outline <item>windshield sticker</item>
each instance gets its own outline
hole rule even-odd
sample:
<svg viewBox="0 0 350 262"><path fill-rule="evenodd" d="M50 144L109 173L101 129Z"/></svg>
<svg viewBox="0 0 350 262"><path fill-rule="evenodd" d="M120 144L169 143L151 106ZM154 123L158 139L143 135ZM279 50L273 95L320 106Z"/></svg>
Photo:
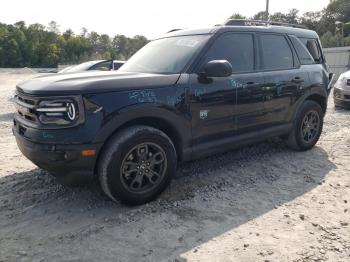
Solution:
<svg viewBox="0 0 350 262"><path fill-rule="evenodd" d="M182 39L180 39L176 41L175 45L179 46L194 47L200 42L196 40Z"/></svg>

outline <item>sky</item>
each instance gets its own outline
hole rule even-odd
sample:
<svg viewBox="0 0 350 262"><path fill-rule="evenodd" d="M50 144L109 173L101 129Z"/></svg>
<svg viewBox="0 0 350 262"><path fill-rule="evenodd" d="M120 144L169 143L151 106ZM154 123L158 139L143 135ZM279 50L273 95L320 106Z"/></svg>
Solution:
<svg viewBox="0 0 350 262"><path fill-rule="evenodd" d="M234 13L239 13L249 17L260 11L265 10L266 0L175 0L171 1L163 0L101 0L97 1L85 0L0 0L0 22L5 23L12 23L23 20L28 24L35 23L46 25L53 20L57 22L60 26L61 31L71 28L77 34L81 33L81 27L86 27L90 31L95 31L101 34L105 33L111 36L119 34L123 34L130 37L138 34L143 35L151 39L161 35L174 28L190 28L209 27L223 22ZM279 12L288 12L291 8L296 8L302 13L309 11L318 11L327 6L330 0L270 0L270 13Z"/></svg>

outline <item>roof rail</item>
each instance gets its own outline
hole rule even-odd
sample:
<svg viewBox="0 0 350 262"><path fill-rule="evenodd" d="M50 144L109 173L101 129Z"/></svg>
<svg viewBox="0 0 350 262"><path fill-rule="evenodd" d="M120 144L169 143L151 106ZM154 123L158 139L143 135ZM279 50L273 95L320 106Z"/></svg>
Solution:
<svg viewBox="0 0 350 262"><path fill-rule="evenodd" d="M293 24L280 22L270 21L257 20L241 19L228 19L224 24L224 25L229 26L269 26L267 25L281 26L292 27L297 28L308 29L306 26L302 25Z"/></svg>
<svg viewBox="0 0 350 262"><path fill-rule="evenodd" d="M169 31L166 33L176 32L174 31L184 30L182 29L173 29Z"/></svg>

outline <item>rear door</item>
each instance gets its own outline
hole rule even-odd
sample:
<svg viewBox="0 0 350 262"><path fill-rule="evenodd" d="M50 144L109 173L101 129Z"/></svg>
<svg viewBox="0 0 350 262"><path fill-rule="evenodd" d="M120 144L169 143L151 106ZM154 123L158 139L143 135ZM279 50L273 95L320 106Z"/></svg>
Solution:
<svg viewBox="0 0 350 262"><path fill-rule="evenodd" d="M290 41L286 35L270 34L259 34L260 42L262 67L264 74L264 98L265 96L264 108L266 125L270 126L285 123L290 121L290 115L291 109L299 94L308 82L308 73L300 69L300 65Z"/></svg>

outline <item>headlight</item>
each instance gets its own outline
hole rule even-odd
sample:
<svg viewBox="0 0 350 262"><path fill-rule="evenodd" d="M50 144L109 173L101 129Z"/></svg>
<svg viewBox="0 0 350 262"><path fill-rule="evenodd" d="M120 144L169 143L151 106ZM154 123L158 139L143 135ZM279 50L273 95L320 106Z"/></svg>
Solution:
<svg viewBox="0 0 350 262"><path fill-rule="evenodd" d="M34 110L35 110L39 120L43 125L50 125L71 126L80 123L84 120L83 108L82 104L81 99L61 98L49 100L41 100L38 105Z"/></svg>
<svg viewBox="0 0 350 262"><path fill-rule="evenodd" d="M350 79L348 79L343 73L338 79L335 85L335 87L342 89L343 89L347 86L350 86Z"/></svg>
<svg viewBox="0 0 350 262"><path fill-rule="evenodd" d="M29 126L46 129L66 128L75 126L84 122L85 120L83 97L76 95L68 97L58 96L50 96L46 97L36 96L32 96L16 92L14 99L16 110L16 116L22 119Z"/></svg>

